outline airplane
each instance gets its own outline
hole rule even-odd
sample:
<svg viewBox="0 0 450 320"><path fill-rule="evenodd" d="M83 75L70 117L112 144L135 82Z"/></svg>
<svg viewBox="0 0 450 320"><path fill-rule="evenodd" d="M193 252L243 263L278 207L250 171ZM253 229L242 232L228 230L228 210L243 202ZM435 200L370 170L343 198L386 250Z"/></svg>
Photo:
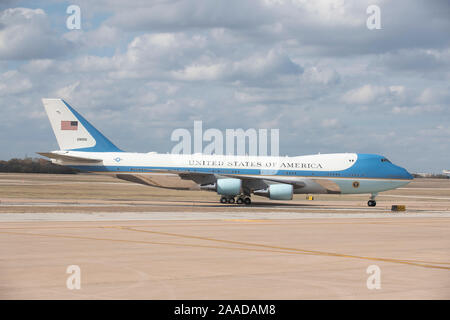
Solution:
<svg viewBox="0 0 450 320"><path fill-rule="evenodd" d="M443 174L448 175L450 175L450 170L443 170Z"/></svg>
<svg viewBox="0 0 450 320"><path fill-rule="evenodd" d="M109 174L121 179L150 186L174 189L197 189L217 192L221 203L251 205L251 195L261 196L274 200L292 200L294 194L371 194L367 204L370 208L376 206L375 196L380 192L404 186L413 180L413 176L405 169L392 163L386 157L375 154L345 153L307 155L291 157L188 154L134 153L122 151L99 131L63 99L41 99L47 114L58 143L60 150L37 153L50 159L53 163L78 169L83 172ZM188 188L182 182L188 182Z"/></svg>

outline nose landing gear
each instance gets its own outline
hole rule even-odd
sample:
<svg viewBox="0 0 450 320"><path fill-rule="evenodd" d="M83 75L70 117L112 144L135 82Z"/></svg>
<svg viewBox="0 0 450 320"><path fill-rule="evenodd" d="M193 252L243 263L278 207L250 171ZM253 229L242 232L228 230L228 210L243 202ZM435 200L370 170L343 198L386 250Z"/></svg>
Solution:
<svg viewBox="0 0 450 320"><path fill-rule="evenodd" d="M377 195L377 193L375 193L371 195L370 199L367 204L368 204L369 207L374 207L376 206L376 202L375 198Z"/></svg>

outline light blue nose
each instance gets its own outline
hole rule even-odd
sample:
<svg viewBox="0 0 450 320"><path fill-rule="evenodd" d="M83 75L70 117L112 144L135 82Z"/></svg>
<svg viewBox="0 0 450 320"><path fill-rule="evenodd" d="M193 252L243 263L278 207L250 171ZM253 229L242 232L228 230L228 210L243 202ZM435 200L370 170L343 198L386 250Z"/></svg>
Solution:
<svg viewBox="0 0 450 320"><path fill-rule="evenodd" d="M405 169L401 167L397 167L399 168L399 174L403 179L412 180L415 178Z"/></svg>

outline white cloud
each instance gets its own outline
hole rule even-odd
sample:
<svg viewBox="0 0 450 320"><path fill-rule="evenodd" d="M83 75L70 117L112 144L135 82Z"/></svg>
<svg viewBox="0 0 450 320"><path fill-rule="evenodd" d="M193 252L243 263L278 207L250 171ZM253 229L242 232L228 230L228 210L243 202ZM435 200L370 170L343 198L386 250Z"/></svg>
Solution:
<svg viewBox="0 0 450 320"><path fill-rule="evenodd" d="M25 64L21 69L23 72L30 73L39 73L46 72L51 68L54 66L54 61L50 59L35 59L37 60L32 60Z"/></svg>
<svg viewBox="0 0 450 320"><path fill-rule="evenodd" d="M195 64L185 67L182 71L173 71L173 78L180 80L217 80L225 76L228 71L226 63L215 63L217 64L203 65Z"/></svg>
<svg viewBox="0 0 450 320"><path fill-rule="evenodd" d="M426 104L441 103L449 102L450 94L447 89L442 89L432 88L428 87L430 88L425 88L420 94L417 99L417 102L422 104Z"/></svg>
<svg viewBox="0 0 450 320"><path fill-rule="evenodd" d="M335 70L327 68L323 68L318 66L313 66L306 69L303 75L303 77L307 82L314 83L322 84L326 85L331 84L335 84L339 82L340 80L340 76Z"/></svg>
<svg viewBox="0 0 450 320"><path fill-rule="evenodd" d="M332 119L323 119L321 122L321 126L325 128L338 128L340 125L339 120L335 118L330 118Z"/></svg>
<svg viewBox="0 0 450 320"><path fill-rule="evenodd" d="M394 94L399 96L403 96L405 93L405 87L400 85L389 86L389 91Z"/></svg>
<svg viewBox="0 0 450 320"><path fill-rule="evenodd" d="M434 113L443 111L445 109L440 105L417 105L413 106L396 106L392 109L392 113L395 114L413 115L417 115L427 113Z"/></svg>
<svg viewBox="0 0 450 320"><path fill-rule="evenodd" d="M65 53L71 46L70 42L60 38L52 31L46 13L41 9L17 8L9 8L0 13L0 25L3 25L0 29L0 59L17 60L50 58L59 56Z"/></svg>
<svg viewBox="0 0 450 320"><path fill-rule="evenodd" d="M296 7L301 9L308 14L307 18L316 20L320 24L331 26L344 25L356 26L365 23L365 15L358 13L359 9L364 8L364 3L361 1L358 6L358 2L351 2L343 0L317 0L313 1L303 0L292 0L292 4ZM375 3L378 1L373 1L371 2Z"/></svg>
<svg viewBox="0 0 450 320"><path fill-rule="evenodd" d="M72 99L74 94L80 86L80 81L76 81L76 82L64 87L57 90L56 91L56 97L61 98L68 100L70 100Z"/></svg>
<svg viewBox="0 0 450 320"><path fill-rule="evenodd" d="M164 1L153 3L149 6L147 2L141 3L138 1L136 5L123 7L123 4L115 2L105 1L105 5L112 6L120 6L122 10L116 10L114 15L109 21L110 24L119 26L122 28L130 30L174 30L185 30L191 28L215 28L219 27L236 28L247 28L251 26L258 25L262 20L270 18L269 12L265 11L258 0L243 1L237 0L229 0L225 2L215 2L207 0L180 0L178 1Z"/></svg>
<svg viewBox="0 0 450 320"><path fill-rule="evenodd" d="M121 31L115 27L102 24L101 26L96 29L85 31L83 29L79 30L73 30L66 33L61 37L66 40L79 48L89 48L108 47L115 43L119 41L122 35Z"/></svg>
<svg viewBox="0 0 450 320"><path fill-rule="evenodd" d="M206 60L213 60L208 64L201 64L195 63L186 67L182 70L177 70L172 73L175 79L184 80L212 80L229 79L234 80L239 79L243 80L250 79L273 79L274 76L286 74L302 74L303 68L294 62L283 52L279 50L271 50L266 54L256 54L238 61L222 60L214 61L212 57Z"/></svg>
<svg viewBox="0 0 450 320"><path fill-rule="evenodd" d="M15 95L20 93L24 93L32 88L32 83L27 77L22 75L18 72L13 70L0 74L0 96L5 95Z"/></svg>
<svg viewBox="0 0 450 320"><path fill-rule="evenodd" d="M368 84L361 87L351 90L347 92L342 96L342 100L347 103L352 104L365 104L372 103L378 96L386 94L387 91L385 87L376 86Z"/></svg>

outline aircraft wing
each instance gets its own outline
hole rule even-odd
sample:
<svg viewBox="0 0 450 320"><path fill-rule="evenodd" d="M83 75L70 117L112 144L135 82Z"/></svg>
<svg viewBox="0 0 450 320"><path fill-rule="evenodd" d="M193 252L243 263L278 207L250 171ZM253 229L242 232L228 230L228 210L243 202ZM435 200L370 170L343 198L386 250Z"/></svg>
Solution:
<svg viewBox="0 0 450 320"><path fill-rule="evenodd" d="M57 153L47 152L36 152L41 155L52 159L65 161L67 162L88 163L98 163L104 161L101 159L96 159L80 157L73 156L63 155Z"/></svg>
<svg viewBox="0 0 450 320"><path fill-rule="evenodd" d="M297 178L269 176L263 175L258 176L236 175L221 174L211 173L206 173L191 171L186 171L166 169L157 169L153 171L177 174L183 179L187 180L191 180L200 185L206 185L215 183L217 179L224 178L231 178L238 179L242 180L243 186L245 188L256 190L265 189L271 184L281 183L286 184L292 184L296 190L305 186L305 182L304 182Z"/></svg>
<svg viewBox="0 0 450 320"><path fill-rule="evenodd" d="M116 174L116 177L123 180L155 187L180 190L197 190L202 189L207 190L215 184L218 179L231 178L242 180L242 187L249 192L266 189L273 184L292 184L296 193L316 193L341 194L340 188L336 183L329 179L321 178L296 177L267 175L235 175L216 173L212 173L196 172L195 169L190 170L172 169L153 169L152 172L142 173L132 173Z"/></svg>

